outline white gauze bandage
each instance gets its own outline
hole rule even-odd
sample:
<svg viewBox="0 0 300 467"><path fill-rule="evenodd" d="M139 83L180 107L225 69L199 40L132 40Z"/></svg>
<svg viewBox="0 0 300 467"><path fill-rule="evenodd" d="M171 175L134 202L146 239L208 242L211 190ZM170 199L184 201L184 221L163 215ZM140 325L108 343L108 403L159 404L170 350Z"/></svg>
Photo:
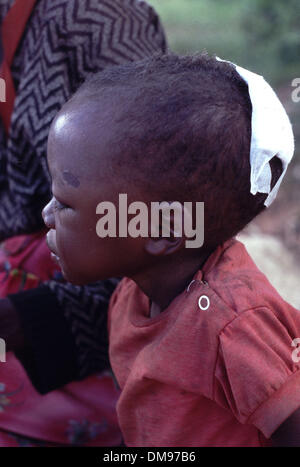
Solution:
<svg viewBox="0 0 300 467"><path fill-rule="evenodd" d="M265 81L263 77L231 63L247 84L252 105L251 140L250 157L251 173L250 180L251 186L250 190L253 195L260 193L266 193L268 196L264 203L267 207L273 202L277 195L281 183L294 153L294 138L291 123L283 106L275 93L269 84ZM275 155L281 160L283 168L283 172L271 191L271 184L272 174L269 162ZM222 60L217 57L218 61L224 61Z"/></svg>

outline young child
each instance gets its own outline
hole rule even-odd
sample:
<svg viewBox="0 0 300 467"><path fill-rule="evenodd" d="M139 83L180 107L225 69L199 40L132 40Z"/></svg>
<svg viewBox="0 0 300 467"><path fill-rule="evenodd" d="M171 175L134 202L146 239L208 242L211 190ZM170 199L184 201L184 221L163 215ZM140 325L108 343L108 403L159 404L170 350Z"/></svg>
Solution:
<svg viewBox="0 0 300 467"><path fill-rule="evenodd" d="M182 57L169 55L110 69L90 78L61 110L52 125L48 142L48 162L53 181L53 197L42 213L49 229L48 244L68 281L81 285L106 278L124 276L111 301L109 316L110 353L112 367L122 392L117 409L125 444L129 446L268 446L270 437L280 444L285 437L299 434L300 380L299 365L293 355L295 338L300 337L300 313L282 299L252 261L243 245L233 237L273 200L293 151L293 139L289 121L275 95L262 79L229 63L202 55ZM204 202L205 236L202 248L186 248L186 234L176 235L172 215L170 236L139 236L114 235L98 238L96 227L99 217L98 203L106 202L107 208L119 205L119 194L127 194L129 203L140 201L149 206L153 202Z"/></svg>

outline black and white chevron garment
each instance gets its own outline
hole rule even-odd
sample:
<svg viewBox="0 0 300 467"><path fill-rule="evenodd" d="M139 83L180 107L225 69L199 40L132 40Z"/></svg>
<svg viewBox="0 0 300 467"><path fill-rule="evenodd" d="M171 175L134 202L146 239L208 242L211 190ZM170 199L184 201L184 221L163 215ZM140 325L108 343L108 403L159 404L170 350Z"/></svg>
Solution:
<svg viewBox="0 0 300 467"><path fill-rule="evenodd" d="M39 229L42 225L41 210L50 197L50 181L46 158L46 146L49 127L55 115L89 73L100 70L108 66L141 59L154 53L164 52L166 48L165 36L158 17L153 9L145 1L133 0L38 0L27 26L13 62L12 71L17 93L9 137L6 142L1 125L0 131L0 240L22 233L30 233ZM102 336L106 318L103 312L103 303L106 306L116 281L107 281L89 286L79 287L52 281L46 284L55 295L62 308L70 326L78 348L80 377L98 368L104 340ZM0 15L1 21L14 0L0 0Z"/></svg>

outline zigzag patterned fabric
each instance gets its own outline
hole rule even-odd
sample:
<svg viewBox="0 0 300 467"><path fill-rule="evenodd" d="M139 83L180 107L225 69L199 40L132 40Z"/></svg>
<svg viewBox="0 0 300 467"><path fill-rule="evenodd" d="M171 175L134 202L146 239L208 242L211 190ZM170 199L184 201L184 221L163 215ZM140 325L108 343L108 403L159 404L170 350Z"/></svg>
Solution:
<svg viewBox="0 0 300 467"><path fill-rule="evenodd" d="M9 137L6 142L3 129L0 125L0 241L15 235L34 232L42 227L41 209L50 198L50 180L46 158L47 135L52 121L56 114L89 73L99 71L108 66L138 60L155 53L160 53L166 50L165 36L158 17L153 9L147 3L137 0L39 0L31 16L13 62L12 73L17 93ZM56 295L70 323L80 355L80 377L98 369L104 352L105 314L103 310L116 283L112 280L89 286L79 287L52 281L48 285ZM5 15L14 0L0 0L0 21Z"/></svg>

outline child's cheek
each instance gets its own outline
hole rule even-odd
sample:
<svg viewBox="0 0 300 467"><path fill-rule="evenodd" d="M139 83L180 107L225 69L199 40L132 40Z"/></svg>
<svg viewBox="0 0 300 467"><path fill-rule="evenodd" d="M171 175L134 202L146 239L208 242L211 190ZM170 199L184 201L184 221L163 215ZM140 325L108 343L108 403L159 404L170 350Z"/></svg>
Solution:
<svg viewBox="0 0 300 467"><path fill-rule="evenodd" d="M80 261L80 257L86 253L86 249L89 244L86 234L73 219L68 219L63 222L61 221L56 230L56 242L59 254L61 260L71 265L74 265Z"/></svg>

